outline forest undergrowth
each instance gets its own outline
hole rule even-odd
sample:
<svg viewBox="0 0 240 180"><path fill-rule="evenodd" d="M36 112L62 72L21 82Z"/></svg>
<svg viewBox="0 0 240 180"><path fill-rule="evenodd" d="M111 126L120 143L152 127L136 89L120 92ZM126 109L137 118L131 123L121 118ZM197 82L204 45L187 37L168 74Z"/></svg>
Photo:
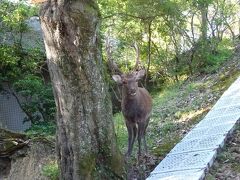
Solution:
<svg viewBox="0 0 240 180"><path fill-rule="evenodd" d="M137 143L135 143L133 156L129 163L130 163L132 168L128 170L129 179L145 179L155 167L178 142L201 120L213 106L223 93L240 75L240 49L236 48L234 55L220 66L222 67L210 74L200 74L186 80L178 82L163 88L161 92L152 93L154 103L153 108L152 117L149 124L147 132L148 145L149 151L147 155L141 159L140 164L137 160ZM127 150L127 133L121 113L117 113L114 118L116 134L119 146L123 153ZM220 159L215 162L219 165L214 165L213 169L217 167L224 167L220 169L226 170L226 168L230 175L232 170L233 177L237 172L239 176L239 165L233 161L225 159L229 165L225 167L225 166L226 162ZM232 155L234 160L234 154L237 154L236 159L239 159L239 152L232 153L232 149L227 150L235 141L239 143L240 136L237 136L238 132L236 132L237 139L231 140L225 149L224 148L223 157L226 151ZM215 170L210 170L211 176L219 179L219 173Z"/></svg>
<svg viewBox="0 0 240 180"><path fill-rule="evenodd" d="M202 119L213 106L223 93L240 75L240 48L236 48L234 55L223 63L220 68L211 73L199 74L195 75L190 78L174 83L162 88L161 91L157 90L151 92L153 99L153 107L152 116L147 131L148 153L138 161L137 156L137 144L135 141L134 149L132 156L126 163L127 179L145 179L156 166L179 141ZM235 151L235 145L240 139L239 134L237 130L219 156L210 172L208 176L210 180L215 178L220 179L221 174L224 180L226 176L225 171L228 172L229 177L239 176L239 166L236 162L239 158L239 152ZM127 151L127 131L122 114L119 112L114 115L114 121L117 138L117 142L123 154ZM51 124L40 124L32 127L27 133L29 137L34 138L39 136L43 136L53 142L55 138L55 126ZM59 171L55 161L55 163L45 166L44 167L43 174L51 179L56 179ZM231 159L228 158L232 155Z"/></svg>

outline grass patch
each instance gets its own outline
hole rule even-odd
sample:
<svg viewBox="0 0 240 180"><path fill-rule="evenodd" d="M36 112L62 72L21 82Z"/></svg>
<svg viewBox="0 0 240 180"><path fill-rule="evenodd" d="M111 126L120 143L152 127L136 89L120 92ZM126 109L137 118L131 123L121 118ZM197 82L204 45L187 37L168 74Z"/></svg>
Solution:
<svg viewBox="0 0 240 180"><path fill-rule="evenodd" d="M153 98L153 103L155 108L157 105L161 105L166 103L170 100L169 99L175 98L179 91L179 89L181 86L182 82L177 82L179 83L175 83L170 85L166 87L159 93L160 92L156 93L155 91Z"/></svg>
<svg viewBox="0 0 240 180"><path fill-rule="evenodd" d="M235 163L232 164L231 167L233 170L239 173L240 173L240 164L235 162Z"/></svg>
<svg viewBox="0 0 240 180"><path fill-rule="evenodd" d="M56 161L55 161L53 162L52 162L44 166L43 166L42 170L42 174L47 177L51 180L57 180L59 179L60 171L58 165Z"/></svg>
<svg viewBox="0 0 240 180"><path fill-rule="evenodd" d="M127 130L122 113L116 113L113 118L114 120L115 131L116 133L117 139L117 143L121 150L121 151L125 151L123 150L126 149L127 141L128 137Z"/></svg>
<svg viewBox="0 0 240 180"><path fill-rule="evenodd" d="M165 123L165 125L160 129L161 133L162 136L166 136L168 133L172 132L177 129L177 127L176 123L172 122L167 122L169 123Z"/></svg>
<svg viewBox="0 0 240 180"><path fill-rule="evenodd" d="M231 57L233 53L234 45L232 41L228 39L224 39L218 44L217 48L217 52L213 54L209 54L207 58L207 62L208 64L204 69L205 72L210 73L216 72L220 67L223 63Z"/></svg>
<svg viewBox="0 0 240 180"><path fill-rule="evenodd" d="M230 76L229 74L223 74L221 75L219 80L218 83L216 83L213 87L213 91L222 91L227 89L240 75L240 71L237 69L234 69L230 70L231 72Z"/></svg>
<svg viewBox="0 0 240 180"><path fill-rule="evenodd" d="M178 142L182 139L176 134L174 135L170 135L164 138L162 142L157 146L153 146L152 149L152 153L157 156L162 157L164 157Z"/></svg>
<svg viewBox="0 0 240 180"><path fill-rule="evenodd" d="M47 122L43 121L44 122L39 122L32 124L32 126L28 129L26 131L26 135L31 138L36 137L44 137L48 139L48 138L51 139L55 137L56 129L56 124L55 124L51 122Z"/></svg>

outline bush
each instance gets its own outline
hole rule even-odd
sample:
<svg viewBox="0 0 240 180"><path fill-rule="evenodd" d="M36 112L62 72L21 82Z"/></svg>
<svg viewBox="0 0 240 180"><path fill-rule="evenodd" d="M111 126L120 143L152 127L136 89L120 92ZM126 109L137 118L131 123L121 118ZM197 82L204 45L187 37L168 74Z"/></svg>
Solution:
<svg viewBox="0 0 240 180"><path fill-rule="evenodd" d="M58 180L59 178L60 170L59 170L57 162L53 162L43 167L42 172L43 175L51 179L52 180Z"/></svg>
<svg viewBox="0 0 240 180"><path fill-rule="evenodd" d="M31 137L38 136L43 137L54 136L56 132L56 124L52 122L39 122L32 124L32 126L27 130L26 131L27 135Z"/></svg>
<svg viewBox="0 0 240 180"><path fill-rule="evenodd" d="M14 85L15 90L24 98L24 101L21 101L21 106L23 110L28 116L26 120L26 122L30 120L33 124L39 121L50 121L54 122L55 111L56 111L55 107L55 103L51 85L49 84L44 84L42 79L37 76L30 74L24 78L15 82Z"/></svg>
<svg viewBox="0 0 240 180"><path fill-rule="evenodd" d="M200 60L203 62L200 66L195 68L200 68L200 72L209 73L217 72L215 71L228 59L229 59L233 52L233 47L234 45L232 41L228 39L224 39L221 41L217 43L212 39L208 46L209 46L209 49L201 53L204 53L206 55L202 56L204 55L200 56L205 58ZM212 46L214 47L211 47Z"/></svg>

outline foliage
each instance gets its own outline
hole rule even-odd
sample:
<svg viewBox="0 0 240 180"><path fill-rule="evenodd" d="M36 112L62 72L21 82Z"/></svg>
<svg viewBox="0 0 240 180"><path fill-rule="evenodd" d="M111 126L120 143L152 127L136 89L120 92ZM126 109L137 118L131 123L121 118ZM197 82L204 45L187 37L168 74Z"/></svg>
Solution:
<svg viewBox="0 0 240 180"><path fill-rule="evenodd" d="M178 81L183 76L189 77L196 73L210 73L220 67L222 62L226 60L232 53L227 46L223 45L227 41L232 43L236 35L236 21L239 4L235 1L227 2L223 0L217 1L208 0L190 1L185 1L181 0L177 1L135 1L102 0L98 0L99 6L102 13L103 21L102 29L105 39L111 39L110 49L112 50L110 55L103 51L106 60L113 59L120 67L124 72L134 68L136 61L137 54L133 46L136 42L140 50L139 56L141 61L141 65L145 67L149 72L148 78L150 83L154 84L159 84L170 79Z"/></svg>
<svg viewBox="0 0 240 180"><path fill-rule="evenodd" d="M118 145L122 150L126 148L127 136L127 131L126 127L122 113L116 113L114 116L114 122L115 130L117 137L117 141Z"/></svg>
<svg viewBox="0 0 240 180"><path fill-rule="evenodd" d="M0 10L0 27L1 25L0 36L2 39L0 42L0 85L2 81L8 84L12 92L17 92L14 97L18 98L18 103L27 116L25 120L29 120L35 123L40 120L47 121L54 121L55 107L51 84L44 82L43 66L45 65L45 55L41 46L37 46L31 47L23 45L23 35L27 33L31 33L31 30L28 25L29 18L37 14L37 8L28 6L23 0L18 3L14 3L4 0L0 2L1 7ZM21 99L18 95L22 95Z"/></svg>
<svg viewBox="0 0 240 180"><path fill-rule="evenodd" d="M28 75L22 79L18 80L14 83L14 87L17 92L25 99L22 103L22 107L25 113L26 111L28 115L29 115L27 120L29 120L33 123L44 120L45 121L54 121L55 111L55 104L53 95L52 90L52 86L49 84L44 84L43 80L37 76L30 74Z"/></svg>
<svg viewBox="0 0 240 180"><path fill-rule="evenodd" d="M26 21L37 12L35 8L30 8L22 2L15 4L5 0L0 2L1 6L0 17L0 24L1 28L0 37L3 39L0 42L0 67L1 71L0 76L1 80L6 80L11 82L17 79L19 79L27 74L32 73L36 73L43 58L44 58L44 54L40 49L36 48L25 49L22 45L22 38L23 33L27 33L30 30Z"/></svg>
<svg viewBox="0 0 240 180"><path fill-rule="evenodd" d="M58 180L59 178L60 171L58 166L57 162L51 162L50 164L43 166L42 170L42 174L47 177L51 180Z"/></svg>
<svg viewBox="0 0 240 180"><path fill-rule="evenodd" d="M28 129L26 130L26 134L30 137L44 137L52 139L55 135L56 131L56 124L52 122L39 122L32 124L32 126Z"/></svg>

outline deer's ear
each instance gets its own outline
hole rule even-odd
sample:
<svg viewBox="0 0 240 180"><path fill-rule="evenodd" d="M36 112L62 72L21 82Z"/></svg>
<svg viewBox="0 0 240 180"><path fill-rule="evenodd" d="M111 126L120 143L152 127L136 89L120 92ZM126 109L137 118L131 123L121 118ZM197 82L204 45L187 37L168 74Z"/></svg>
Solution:
<svg viewBox="0 0 240 180"><path fill-rule="evenodd" d="M118 84L122 84L122 80L121 76L117 75L113 75L112 77L114 81L118 83Z"/></svg>
<svg viewBox="0 0 240 180"><path fill-rule="evenodd" d="M136 75L136 79L138 80L144 77L145 73L145 70L142 70L138 71Z"/></svg>

